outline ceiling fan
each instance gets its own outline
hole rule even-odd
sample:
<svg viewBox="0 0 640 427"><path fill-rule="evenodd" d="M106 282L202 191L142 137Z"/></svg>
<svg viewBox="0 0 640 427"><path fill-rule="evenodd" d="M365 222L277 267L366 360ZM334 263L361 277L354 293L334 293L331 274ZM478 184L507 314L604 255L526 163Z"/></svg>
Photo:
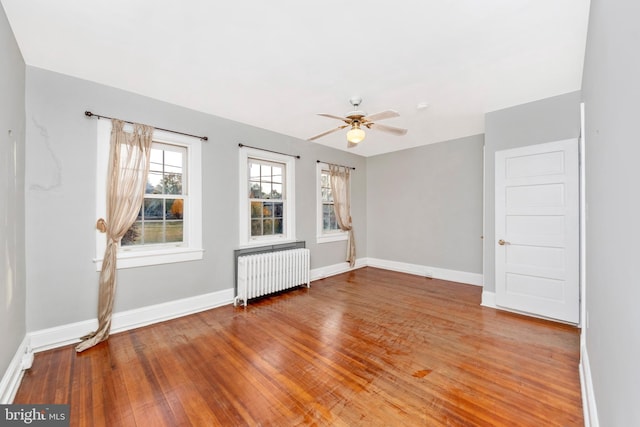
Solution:
<svg viewBox="0 0 640 427"><path fill-rule="evenodd" d="M347 133L348 148L354 147L365 138L366 134L362 128L364 127L389 133L394 135L401 136L407 134L407 129L400 128L376 123L376 121L390 118L399 117L399 113L393 110L387 110L370 115L368 115L363 111L357 109L363 100L359 97L351 97L350 102L355 109L348 113L343 117L335 115L323 113L318 113L318 115L343 121L345 124L338 127L308 138L309 142L348 127L352 127Z"/></svg>

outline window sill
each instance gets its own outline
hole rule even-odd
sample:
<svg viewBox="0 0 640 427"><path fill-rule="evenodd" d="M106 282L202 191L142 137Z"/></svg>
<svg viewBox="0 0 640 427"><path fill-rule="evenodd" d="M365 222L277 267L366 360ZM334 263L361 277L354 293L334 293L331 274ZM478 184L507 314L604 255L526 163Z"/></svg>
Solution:
<svg viewBox="0 0 640 427"><path fill-rule="evenodd" d="M344 232L339 232L335 233L327 234L317 236L316 240L318 244L334 242L339 241L344 241L348 239L348 233Z"/></svg>
<svg viewBox="0 0 640 427"><path fill-rule="evenodd" d="M121 269L172 263L191 261L203 259L204 249L182 248L167 248L161 249L142 251L122 251L118 253L117 264L117 269ZM101 271L103 258L93 260L96 264L96 271Z"/></svg>

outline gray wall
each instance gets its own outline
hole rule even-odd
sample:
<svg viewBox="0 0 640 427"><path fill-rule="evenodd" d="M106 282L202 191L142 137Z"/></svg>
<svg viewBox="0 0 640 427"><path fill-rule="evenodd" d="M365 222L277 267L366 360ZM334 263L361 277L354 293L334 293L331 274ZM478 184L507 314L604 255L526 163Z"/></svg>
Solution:
<svg viewBox="0 0 640 427"><path fill-rule="evenodd" d="M32 331L95 318L97 301L97 275L93 261L95 254L96 119L88 119L83 114L86 109L101 114L206 136L210 139L203 146L203 233L204 259L200 261L119 270L115 308L116 312L208 293L233 287L233 250L238 247L239 234L238 211L238 142L302 156L296 163L296 213L297 239L306 240L312 252L312 268L340 263L345 259L346 241L316 245L315 176L317 159L351 165L357 168L352 181L352 214L355 229L366 229L366 161L363 157L274 133L83 80L27 66L26 75L26 239L28 290L27 299L27 330ZM360 257L366 257L366 233L355 233ZM215 94L200 94L196 96L215 96Z"/></svg>
<svg viewBox="0 0 640 427"><path fill-rule="evenodd" d="M25 231L24 214L24 182L25 104L24 100L25 80L25 65L5 15L4 10L0 5L0 234L0 376L5 372L25 335L25 299L26 295L24 235Z"/></svg>
<svg viewBox="0 0 640 427"><path fill-rule="evenodd" d="M483 135L478 135L449 141L395 152L368 158L367 200L369 257L474 273L482 273L482 163Z"/></svg>
<svg viewBox="0 0 640 427"><path fill-rule="evenodd" d="M640 310L638 306L640 299L639 273L640 201L638 186L640 182L640 143L638 135L640 84L639 26L640 2L633 0L591 0L590 18L583 83L583 97L585 104L586 126L585 138L587 223L586 230L586 307L589 325L586 331L586 341L600 426L640 426Z"/></svg>
<svg viewBox="0 0 640 427"><path fill-rule="evenodd" d="M578 137L580 133L580 91L566 94L485 114L484 200L484 290L488 292L495 292L495 179L494 171L496 151Z"/></svg>

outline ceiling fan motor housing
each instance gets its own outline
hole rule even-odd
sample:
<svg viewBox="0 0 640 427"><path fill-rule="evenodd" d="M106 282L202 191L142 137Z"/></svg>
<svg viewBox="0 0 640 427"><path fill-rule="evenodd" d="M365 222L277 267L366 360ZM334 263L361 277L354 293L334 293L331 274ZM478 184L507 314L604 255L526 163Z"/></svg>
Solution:
<svg viewBox="0 0 640 427"><path fill-rule="evenodd" d="M346 114L346 116L348 119L355 120L362 122L363 121L362 119L366 116L366 112L357 110L356 111L352 111Z"/></svg>

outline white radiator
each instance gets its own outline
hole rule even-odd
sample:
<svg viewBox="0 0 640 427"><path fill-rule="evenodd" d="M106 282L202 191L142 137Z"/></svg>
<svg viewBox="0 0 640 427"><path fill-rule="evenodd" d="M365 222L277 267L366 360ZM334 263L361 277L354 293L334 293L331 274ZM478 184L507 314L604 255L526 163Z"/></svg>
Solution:
<svg viewBox="0 0 640 427"><path fill-rule="evenodd" d="M233 305L240 303L246 306L248 300L301 285L310 286L310 250L303 248L240 256L238 257L237 286L237 295Z"/></svg>

